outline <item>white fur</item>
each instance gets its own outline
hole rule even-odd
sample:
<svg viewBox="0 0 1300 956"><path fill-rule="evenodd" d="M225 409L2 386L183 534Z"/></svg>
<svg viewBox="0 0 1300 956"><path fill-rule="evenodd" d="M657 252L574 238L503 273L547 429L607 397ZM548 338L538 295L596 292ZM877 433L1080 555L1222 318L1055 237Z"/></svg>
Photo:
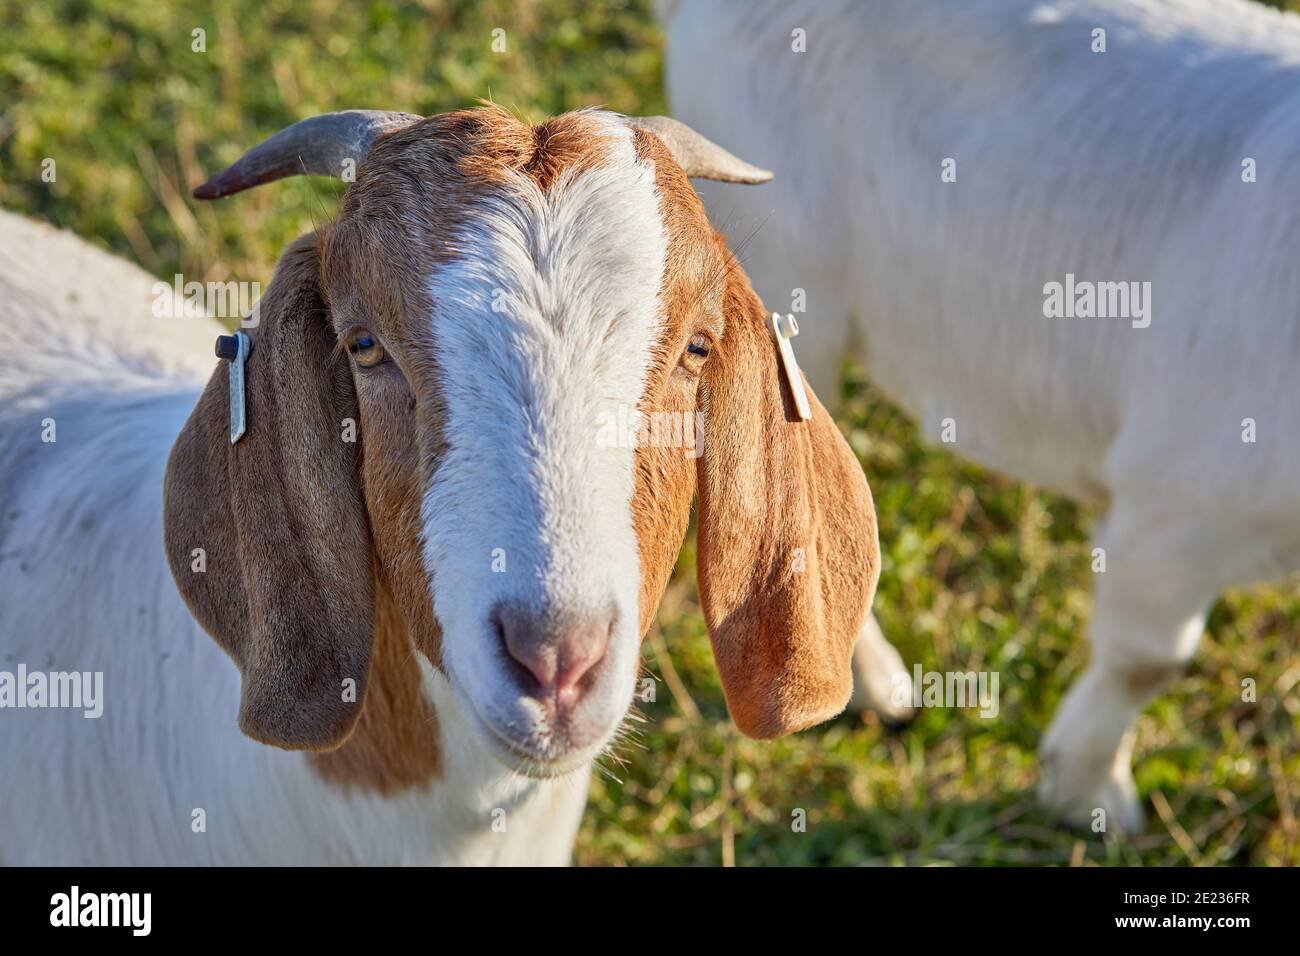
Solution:
<svg viewBox="0 0 1300 956"><path fill-rule="evenodd" d="M735 3L681 0L669 24L668 83L678 117L775 174L772 186L706 193L714 213L742 235L760 226L744 255L757 289L773 308L786 310L796 287L808 292L799 349L802 365L824 395L846 350L857 348L874 380L911 411L934 440L948 417L956 421L956 450L1018 477L1058 488L1099 507L1096 544L1107 551L1107 573L1098 576L1092 625L1093 661L1064 704L1044 744L1046 798L1077 819L1106 807L1114 827L1140 824L1128 760L1131 722L1162 681L1130 683L1133 675L1173 675L1196 647L1209 603L1224 586L1276 578L1300 568L1300 256L1295 200L1300 191L1300 20L1239 0L1009 0ZM1044 318L1044 285L1069 273L1082 279L1152 282L1152 325L1141 330L1122 320ZM1255 158L1259 182L1242 183L1241 161ZM1258 442L1241 441L1244 418L1258 421ZM793 29L806 30L807 53L791 52ZM941 182L941 163L956 159L957 182ZM1107 30L1105 54L1091 51L1095 27Z"/></svg>
<svg viewBox="0 0 1300 956"><path fill-rule="evenodd" d="M523 174L475 207L459 240L460 258L437 271L429 284L436 309L431 328L444 403L447 451L439 461L425 499L426 559L436 594L446 664L467 707L486 725L546 744L548 729L531 699L521 697L488 619L496 601L517 601L531 608L598 614L612 607L618 617L607 655L612 674L591 689L600 717L612 733L630 703L639 655L638 598L641 571L631 509L635 449L603 446L598 437L603 418L637 406L660 325L658 297L667 246L652 166L638 162L628 126L611 114L594 114L604 123L609 157L597 168L564 175L545 192Z"/></svg>

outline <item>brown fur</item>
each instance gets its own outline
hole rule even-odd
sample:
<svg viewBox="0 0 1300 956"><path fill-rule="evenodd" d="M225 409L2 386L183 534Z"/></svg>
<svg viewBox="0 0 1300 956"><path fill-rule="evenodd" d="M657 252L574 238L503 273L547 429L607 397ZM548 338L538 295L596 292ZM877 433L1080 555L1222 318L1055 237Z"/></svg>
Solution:
<svg viewBox="0 0 1300 956"><path fill-rule="evenodd" d="M809 389L814 419L805 423L797 418L789 389L780 372L766 314L738 266L729 267L726 295L727 333L704 382L709 416L704 454L699 461L699 584L702 603L731 716L745 734L764 739L806 728L836 715L846 706L852 689L852 647L874 596L879 564L874 506L861 468L828 414Z"/></svg>
<svg viewBox="0 0 1300 956"><path fill-rule="evenodd" d="M692 335L706 331L716 335L721 325L721 313L709 296L711 285L725 264L700 200L661 142L644 131L636 131L634 140L638 156L655 164L656 181L668 244L660 297L663 308L663 323L639 409L645 414L669 412L693 414L698 406L698 377L682 367L681 357ZM641 634L648 631L670 576L689 523L691 501L695 493L695 462L683 449L649 446L636 449L636 488L632 504L635 529L639 543L642 577L639 601Z"/></svg>
<svg viewBox="0 0 1300 956"><path fill-rule="evenodd" d="M428 782L439 770L434 719L421 697L414 651L440 665L440 636L419 544L421 494L446 447L437 363L425 330L434 308L422 283L436 267L458 255L457 238L467 208L515 172L548 189L563 173L599 166L605 154L591 115L570 113L532 128L495 107L432 117L380 138L365 161L333 225L294 244L282 260L266 298L249 368L250 433L233 448L226 440L226 368L219 367L172 452L167 481L167 549L179 587L199 621L234 657L244 674L241 726L254 738L281 746L335 752L312 757L312 766L329 783L389 793ZM812 423L795 420L760 304L681 170L655 135L636 131L637 152L654 161L669 245L663 288L664 321L641 403L644 412L705 410L705 455L697 464L680 449L639 448L633 511L642 564L640 628L648 629L688 525L691 496L700 490L700 588L729 707L742 732L764 737L799 729L838 712L848 698L850 648L873 595L878 564L871 497L855 459L818 402ZM351 328L365 324L394 360L382 373L353 374L345 348ZM713 342L713 354L702 367L682 358L694 334ZM208 549L208 576L189 574L189 552L196 546ZM360 706L340 702L339 683L344 676L357 678ZM357 419L360 441L350 446L338 438L344 417ZM799 548L805 551L803 571L792 569Z"/></svg>
<svg viewBox="0 0 1300 956"><path fill-rule="evenodd" d="M422 692L418 669L412 657L416 652L408 634L401 610L381 580L376 580L375 617L371 674L365 704L353 733L341 747L329 752L309 754L314 770L328 782L387 795L414 786L421 786L440 774L437 718Z"/></svg>
<svg viewBox="0 0 1300 956"><path fill-rule="evenodd" d="M772 737L809 727L841 711L851 695L851 649L873 598L879 567L874 505L860 466L824 409L808 389L815 416L808 424L797 418L763 308L734 256L708 223L696 193L656 137L637 132L638 153L654 161L670 247L664 281L665 327L644 404L654 410L701 409L705 412L705 452L696 465L700 503L698 574L702 602L731 715L742 732L754 737ZM685 531L690 462L680 451L651 448L638 452L638 487L634 509L643 562L643 629L648 627ZM699 382L672 372L689 338L702 332L716 343Z"/></svg>
<svg viewBox="0 0 1300 956"><path fill-rule="evenodd" d="M357 415L347 367L334 354L334 340L319 292L316 247L308 237L293 244L282 259L261 306L262 324L254 333L255 349L249 362L248 407L250 431L233 447L227 439L228 401L224 368L215 372L170 455L164 492L166 550L178 585L195 617L234 659L244 675L239 716L241 729L256 740L285 747L319 749L337 745L352 730L360 708L343 700L343 681L353 679L362 700L369 671L372 621L370 537L358 483L357 446L337 440L342 419ZM190 552L197 547L206 550L206 571L192 573Z"/></svg>

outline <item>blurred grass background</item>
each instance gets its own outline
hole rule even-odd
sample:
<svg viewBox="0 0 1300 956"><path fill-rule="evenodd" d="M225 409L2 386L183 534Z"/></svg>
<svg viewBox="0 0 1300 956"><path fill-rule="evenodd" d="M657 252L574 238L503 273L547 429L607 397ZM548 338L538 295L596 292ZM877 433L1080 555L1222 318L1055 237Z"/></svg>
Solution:
<svg viewBox="0 0 1300 956"><path fill-rule="evenodd" d="M906 729L889 729L872 715L848 714L821 728L776 743L745 741L729 725L694 590L694 543L689 541L646 647L647 666L660 682L632 741L597 775L575 858L581 864L861 864L865 863L1300 864L1300 689L1300 599L1294 586L1231 593L1215 606L1203 648L1185 677L1140 718L1136 774L1150 820L1147 833L1126 842L1060 829L1033 805L1034 749L1065 689L1085 664L1090 581L1089 514L1065 499L1004 479L920 443L914 427L848 368L840 421L862 459L877 498L884 561L876 614L907 662L935 670L998 670L1002 676L1001 714L993 721L964 710L924 709ZM629 113L665 113L661 77L662 40L648 0L505 0L341 3L235 0L203 8L132 0L61 0L0 6L0 204L69 228L164 277L268 281L282 246L332 213L341 184L299 178L208 206L189 199L189 189L269 134L303 116L339 108L378 107L428 114L491 98L532 119L597 103ZM1248 676L1258 683L1257 703L1243 703L1239 682ZM41 182L41 162L56 160L57 181ZM497 28L505 30L506 52L490 49ZM195 29L205 30L206 53L193 51Z"/></svg>

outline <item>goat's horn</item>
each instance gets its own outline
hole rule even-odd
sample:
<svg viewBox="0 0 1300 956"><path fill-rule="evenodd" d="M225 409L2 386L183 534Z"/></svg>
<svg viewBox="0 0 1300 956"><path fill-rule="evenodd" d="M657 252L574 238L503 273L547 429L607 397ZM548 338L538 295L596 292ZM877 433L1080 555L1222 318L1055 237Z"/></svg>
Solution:
<svg viewBox="0 0 1300 956"><path fill-rule="evenodd" d="M771 181L773 173L752 165L740 159L679 121L663 116L629 117L628 122L631 126L651 132L661 140L688 177L747 184L757 184Z"/></svg>
<svg viewBox="0 0 1300 956"><path fill-rule="evenodd" d="M194 190L195 198L207 200L220 198L269 182L295 175L307 174L343 177L348 159L358 165L380 135L419 121L421 117L406 113L370 110L349 110L318 115L298 122L282 130L246 153L235 163Z"/></svg>

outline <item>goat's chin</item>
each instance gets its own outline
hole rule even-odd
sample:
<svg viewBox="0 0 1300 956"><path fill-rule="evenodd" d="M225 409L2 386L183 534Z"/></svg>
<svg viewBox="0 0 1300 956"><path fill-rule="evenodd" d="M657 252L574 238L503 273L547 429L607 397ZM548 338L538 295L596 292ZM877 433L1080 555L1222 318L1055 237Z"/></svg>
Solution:
<svg viewBox="0 0 1300 956"><path fill-rule="evenodd" d="M591 745L569 749L549 748L543 752L538 752L513 741L476 715L475 719L481 736L495 759L510 771L535 779L551 779L565 776L586 767L600 754L606 743L605 738Z"/></svg>
<svg viewBox="0 0 1300 956"><path fill-rule="evenodd" d="M507 769L524 776L535 779L556 779L587 768L599 753L600 747L577 750L554 758L540 759L523 755L508 749L504 749L496 754L497 758Z"/></svg>

